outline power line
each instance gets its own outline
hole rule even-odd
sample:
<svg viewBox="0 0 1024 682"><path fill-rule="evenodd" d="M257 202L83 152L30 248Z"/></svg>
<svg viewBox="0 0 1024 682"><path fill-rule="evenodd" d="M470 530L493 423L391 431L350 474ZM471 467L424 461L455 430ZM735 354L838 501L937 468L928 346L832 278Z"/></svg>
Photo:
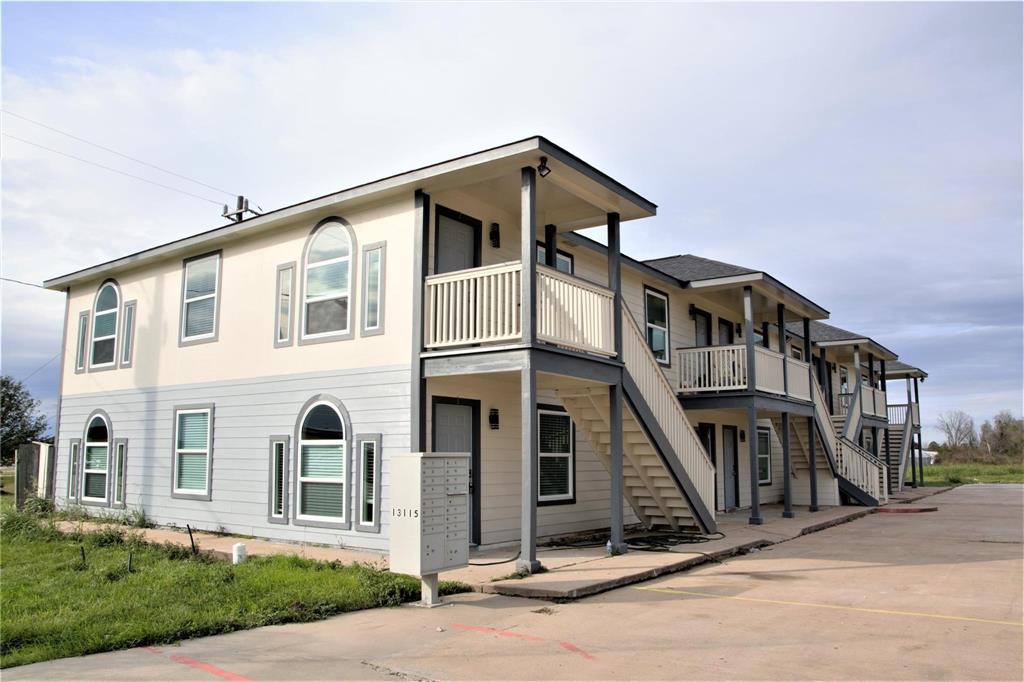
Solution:
<svg viewBox="0 0 1024 682"><path fill-rule="evenodd" d="M215 200L177 188L157 182L101 164L29 141L6 133L2 133L3 136L38 148L106 170L182 194L190 196L213 204L219 207L223 207L223 202Z"/></svg>
<svg viewBox="0 0 1024 682"><path fill-rule="evenodd" d="M5 109L0 109L5 114L25 121L113 154L143 165L222 193L237 197L238 193L230 192L161 167L83 138Z"/></svg>
<svg viewBox="0 0 1024 682"><path fill-rule="evenodd" d="M0 277L0 280L24 285L42 289L47 290L44 286L12 278L6 277Z"/></svg>
<svg viewBox="0 0 1024 682"><path fill-rule="evenodd" d="M19 381L24 382L46 367L55 360L63 353L60 350L59 352L29 374Z"/></svg>

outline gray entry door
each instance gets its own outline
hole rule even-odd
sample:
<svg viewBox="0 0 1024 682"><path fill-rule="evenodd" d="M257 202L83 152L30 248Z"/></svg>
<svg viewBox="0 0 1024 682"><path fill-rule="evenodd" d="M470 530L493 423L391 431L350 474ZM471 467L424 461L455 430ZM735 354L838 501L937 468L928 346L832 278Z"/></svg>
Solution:
<svg viewBox="0 0 1024 682"><path fill-rule="evenodd" d="M475 227L445 215L441 214L437 216L436 249L436 274L462 270L476 267L476 243L477 231Z"/></svg>
<svg viewBox="0 0 1024 682"><path fill-rule="evenodd" d="M473 408L469 405L442 403L436 403L434 414L434 452L473 453ZM475 529L476 520L472 511L477 507L474 503L474 497L476 493L473 487L474 474L473 469L473 457L471 457L469 476L470 481L469 512L469 538L476 538Z"/></svg>
<svg viewBox="0 0 1024 682"><path fill-rule="evenodd" d="M723 454L724 464L723 469L724 505L726 509L733 509L739 506L737 496L738 487L737 482L738 471L737 436L735 428L723 428Z"/></svg>

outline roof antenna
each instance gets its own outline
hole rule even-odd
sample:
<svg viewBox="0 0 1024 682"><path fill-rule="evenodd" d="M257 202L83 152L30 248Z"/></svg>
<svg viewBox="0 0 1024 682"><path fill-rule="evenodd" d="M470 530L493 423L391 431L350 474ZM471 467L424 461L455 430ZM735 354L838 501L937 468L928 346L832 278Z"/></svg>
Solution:
<svg viewBox="0 0 1024 682"><path fill-rule="evenodd" d="M251 213L255 216L262 215L258 212L250 208L248 199L240 194L236 201L236 210L230 211L227 204L224 205L223 210L222 217L227 218L234 222L241 222L244 218L246 213Z"/></svg>

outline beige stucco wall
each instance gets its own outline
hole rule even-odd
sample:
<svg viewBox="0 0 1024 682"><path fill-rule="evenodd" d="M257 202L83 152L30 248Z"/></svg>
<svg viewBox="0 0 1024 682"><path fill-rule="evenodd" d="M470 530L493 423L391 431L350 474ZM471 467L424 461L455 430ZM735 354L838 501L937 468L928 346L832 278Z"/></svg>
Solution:
<svg viewBox="0 0 1024 682"><path fill-rule="evenodd" d="M409 361L412 306L412 239L414 224L413 196L349 214L337 214L352 224L356 240L352 269L351 297L353 338L329 343L274 348L277 266L291 261L297 264L293 336L298 337L299 285L303 248L316 220L301 220L271 232L222 245L222 269L219 288L219 339L214 342L178 347L183 268L181 257L117 275L122 301L137 300L135 356L132 368L75 374L76 325L80 311L90 310L102 279L72 288L69 296L63 391L67 395L163 385L207 382L369 366L393 365ZM362 245L386 241L385 304L385 334L361 338Z"/></svg>

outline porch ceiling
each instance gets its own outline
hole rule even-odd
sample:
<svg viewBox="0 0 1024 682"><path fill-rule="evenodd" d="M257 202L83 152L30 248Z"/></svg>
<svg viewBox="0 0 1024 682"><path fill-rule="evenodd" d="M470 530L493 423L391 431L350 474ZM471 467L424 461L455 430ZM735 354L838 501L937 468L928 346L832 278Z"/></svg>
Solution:
<svg viewBox="0 0 1024 682"><path fill-rule="evenodd" d="M699 292L701 296L718 305L735 311L732 322L743 323L743 288L749 284L752 288L752 301L755 326L763 322L776 323L778 319L777 312L777 305L782 302L786 308L786 322L801 321L805 316L816 320L828 315L816 307L807 304L806 299L779 289L762 279L753 279L758 275L753 275L745 281L731 282L712 286L690 287L695 291Z"/></svg>

